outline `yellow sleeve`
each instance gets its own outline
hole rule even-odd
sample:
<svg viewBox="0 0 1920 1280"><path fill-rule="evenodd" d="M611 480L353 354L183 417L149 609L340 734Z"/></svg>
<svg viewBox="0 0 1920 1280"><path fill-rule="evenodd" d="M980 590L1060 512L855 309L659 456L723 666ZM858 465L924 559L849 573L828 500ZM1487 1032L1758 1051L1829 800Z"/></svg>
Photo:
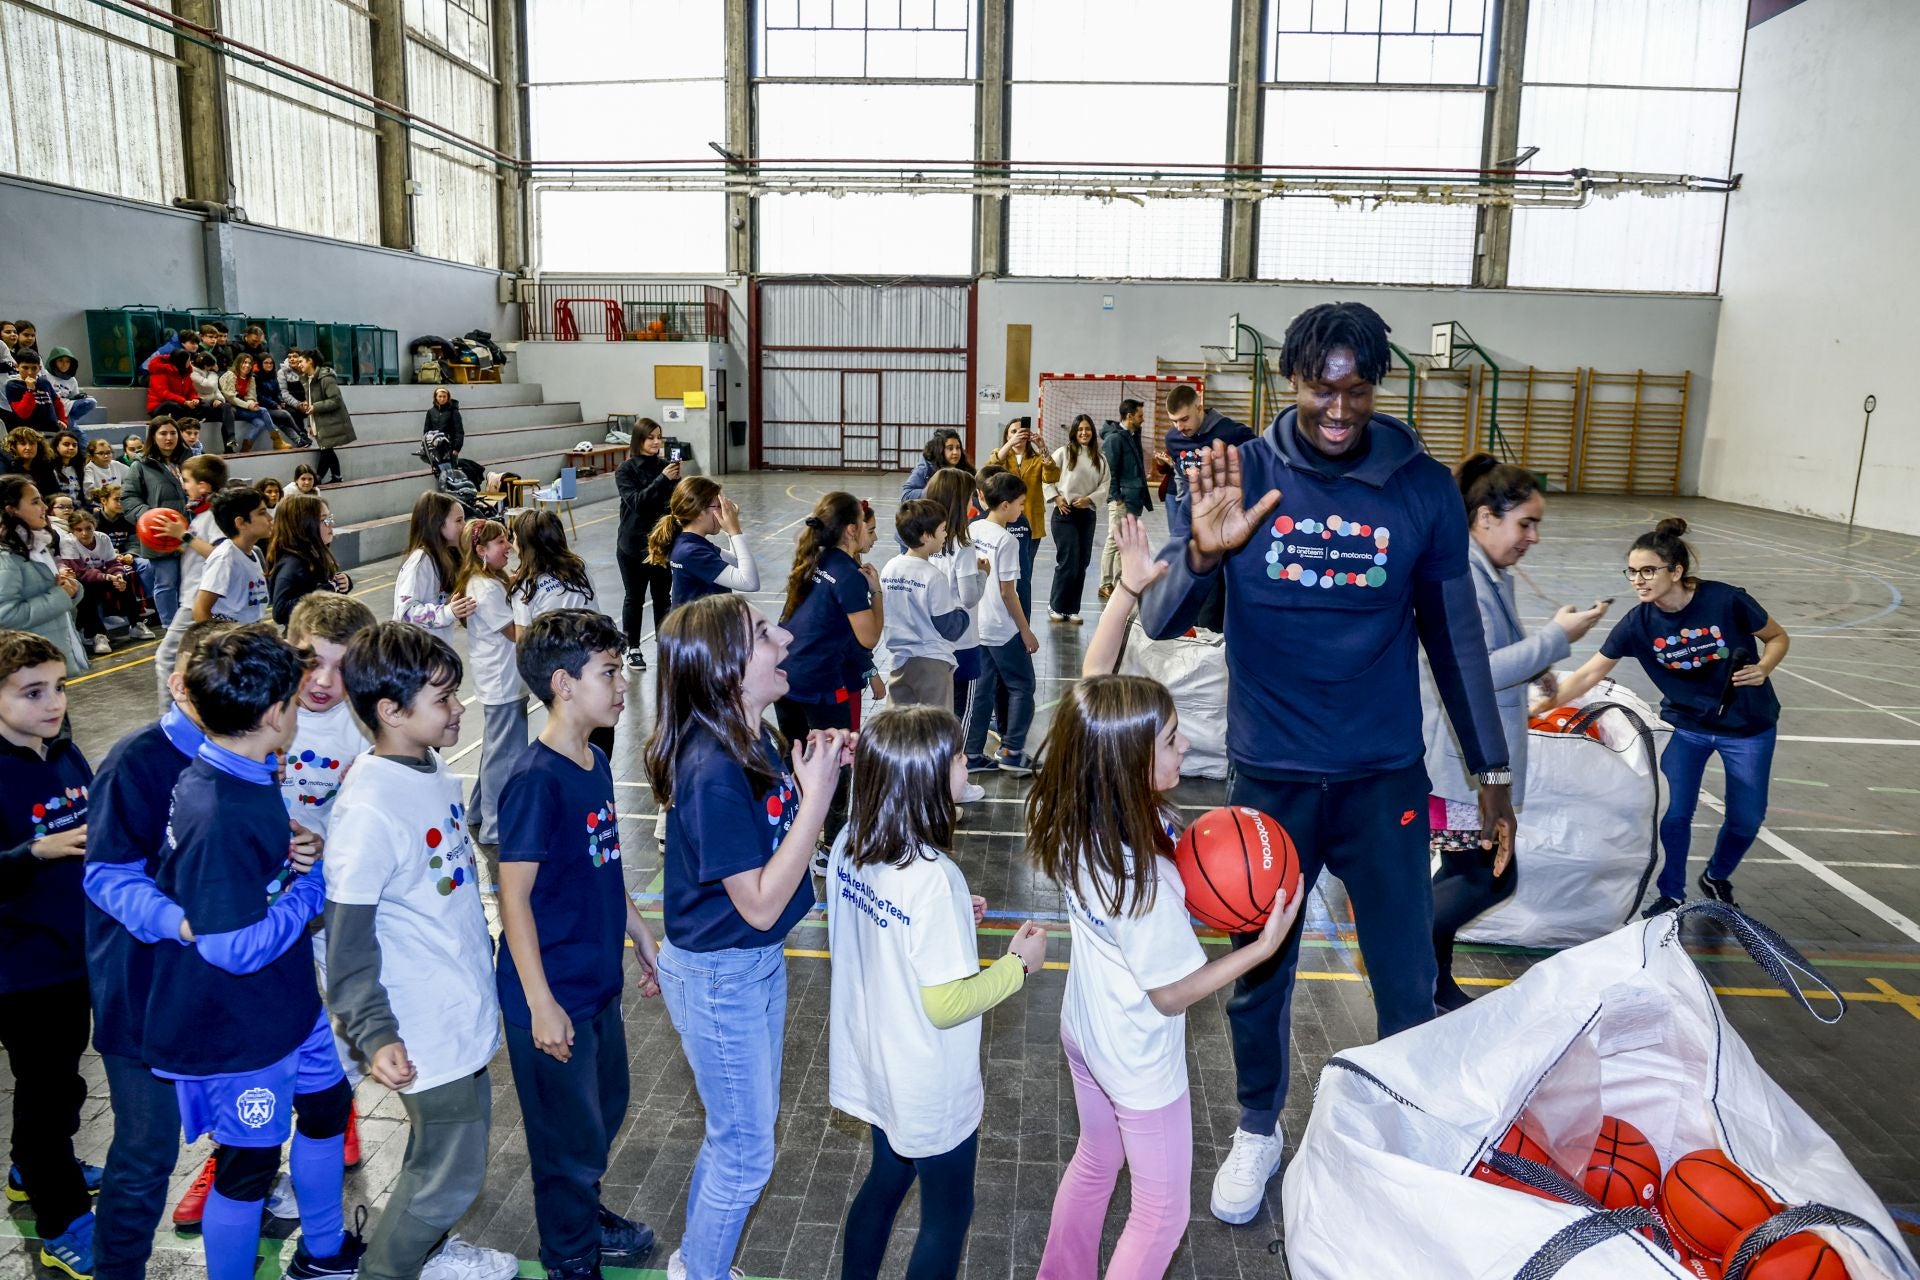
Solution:
<svg viewBox="0 0 1920 1280"><path fill-rule="evenodd" d="M922 1007L935 1027L944 1030L980 1016L1021 989L1025 980L1024 966L1018 957L1009 953L975 975L936 986L920 987Z"/></svg>

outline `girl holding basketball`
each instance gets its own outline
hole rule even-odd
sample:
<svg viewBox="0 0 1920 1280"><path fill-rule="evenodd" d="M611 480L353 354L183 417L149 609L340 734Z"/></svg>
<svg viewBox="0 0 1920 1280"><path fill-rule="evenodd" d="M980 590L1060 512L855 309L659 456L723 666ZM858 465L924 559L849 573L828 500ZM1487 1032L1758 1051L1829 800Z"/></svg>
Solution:
<svg viewBox="0 0 1920 1280"><path fill-rule="evenodd" d="M1274 903L1255 941L1208 961L1185 908L1186 892L1173 860L1175 820L1166 795L1178 784L1186 746L1169 692L1157 682L1137 676L1101 675L1079 681L1056 712L1027 808L1028 843L1037 867L1059 885L1067 901L1073 954L1062 1011L1062 1041L1074 1081L1080 1138L1056 1196L1038 1280L1077 1280L1097 1274L1102 1229L1120 1167L1131 1170L1132 1210L1106 1269L1107 1280L1155 1280L1164 1275L1189 1219L1193 1131L1184 1052L1185 1010L1277 954L1298 912L1300 895ZM1253 920L1267 904L1246 901L1234 908Z"/></svg>
<svg viewBox="0 0 1920 1280"><path fill-rule="evenodd" d="M1643 913L1648 918L1678 906L1685 900L1692 824L1706 763L1717 751L1726 774L1724 821L1711 859L1697 881L1706 898L1734 906L1731 876L1758 834L1765 815L1780 705L1769 679L1789 651L1789 635L1744 588L1694 576L1697 559L1684 538L1687 521L1669 517L1635 540L1622 570L1639 601L1612 629L1597 654L1559 685L1557 703L1571 703L1607 677L1622 658L1634 657L1662 694L1661 715L1674 729L1659 766L1669 785L1670 802L1658 830L1665 857L1657 884L1659 896ZM1536 715L1552 708L1550 700L1535 708Z"/></svg>
<svg viewBox="0 0 1920 1280"><path fill-rule="evenodd" d="M829 1097L832 1106L869 1124L873 1153L870 1170L848 1209L841 1280L874 1280L880 1271L897 1212L916 1179L922 1184L918 1235L905 1273L917 1280L951 1280L958 1270L972 1216L979 1127L984 1112L980 1018L1013 995L1045 964L1047 931L1030 921L1020 926L1004 955L982 970L976 930L986 911L952 858L958 802L968 785L958 719L943 705L916 705L885 710L870 721L855 749L853 814L833 847L828 875L828 925L832 966Z"/></svg>

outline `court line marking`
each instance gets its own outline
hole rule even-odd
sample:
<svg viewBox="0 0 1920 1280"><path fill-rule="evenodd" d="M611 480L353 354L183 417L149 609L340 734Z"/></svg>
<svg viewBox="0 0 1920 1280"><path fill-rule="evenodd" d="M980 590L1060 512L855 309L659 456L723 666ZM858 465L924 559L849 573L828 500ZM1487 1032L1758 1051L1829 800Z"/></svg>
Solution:
<svg viewBox="0 0 1920 1280"><path fill-rule="evenodd" d="M1835 871L1827 864L1810 856L1763 824L1757 838L1772 848L1916 943L1920 943L1920 925ZM1723 800L1702 789L1700 799L1724 816L1726 809Z"/></svg>
<svg viewBox="0 0 1920 1280"><path fill-rule="evenodd" d="M1844 692L1793 670L1790 666L1783 665L1775 669L1775 675L1783 674L1792 676L1816 687L1864 707L1870 708L1916 728L1920 728L1920 720L1913 719Z"/></svg>
<svg viewBox="0 0 1920 1280"><path fill-rule="evenodd" d="M1777 741L1782 742L1858 745L1920 746L1920 738L1908 739L1850 737L1836 737L1805 735L1777 735Z"/></svg>

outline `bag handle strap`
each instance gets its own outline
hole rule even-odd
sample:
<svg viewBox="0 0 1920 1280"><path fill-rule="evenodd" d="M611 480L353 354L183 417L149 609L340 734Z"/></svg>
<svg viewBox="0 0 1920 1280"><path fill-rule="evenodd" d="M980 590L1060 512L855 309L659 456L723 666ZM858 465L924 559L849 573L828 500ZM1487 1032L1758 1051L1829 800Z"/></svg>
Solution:
<svg viewBox="0 0 1920 1280"><path fill-rule="evenodd" d="M1515 1280L1549 1280L1580 1254L1615 1237L1650 1229L1655 1239L1645 1244L1656 1244L1671 1257L1671 1241L1659 1217L1649 1208L1640 1205L1611 1210L1600 1210L1587 1215L1556 1232L1516 1273Z"/></svg>
<svg viewBox="0 0 1920 1280"><path fill-rule="evenodd" d="M1826 1025L1837 1023L1847 1010L1847 1003L1841 992L1780 934L1737 908L1717 901L1698 901L1683 905L1671 913L1674 929L1673 937L1678 937L1678 924L1683 918L1696 915L1714 920L1734 936L1757 964L1812 1017ZM1802 977L1831 997L1838 1007L1831 1017L1824 1017L1808 1000Z"/></svg>
<svg viewBox="0 0 1920 1280"><path fill-rule="evenodd" d="M1597 1211L1604 1207L1590 1193L1554 1168L1500 1149L1493 1149L1486 1154L1485 1162L1489 1168L1530 1188L1572 1205Z"/></svg>
<svg viewBox="0 0 1920 1280"><path fill-rule="evenodd" d="M1829 1226L1851 1231L1864 1231L1884 1245L1886 1241L1872 1224L1850 1211L1818 1203L1806 1203L1790 1207L1774 1215L1748 1233L1738 1250L1727 1260L1724 1270L1725 1280L1745 1280L1749 1269L1764 1251L1790 1236L1814 1226ZM1889 1249L1897 1258L1901 1250Z"/></svg>
<svg viewBox="0 0 1920 1280"><path fill-rule="evenodd" d="M1651 726L1629 705L1611 701L1600 701L1586 705L1569 721L1564 731L1569 734L1580 734L1610 711L1619 712L1631 725L1645 752L1654 789L1648 857L1640 878L1636 893L1621 924L1631 923L1659 864L1660 855L1659 824L1662 810L1661 801L1662 775L1658 767L1658 751Z"/></svg>

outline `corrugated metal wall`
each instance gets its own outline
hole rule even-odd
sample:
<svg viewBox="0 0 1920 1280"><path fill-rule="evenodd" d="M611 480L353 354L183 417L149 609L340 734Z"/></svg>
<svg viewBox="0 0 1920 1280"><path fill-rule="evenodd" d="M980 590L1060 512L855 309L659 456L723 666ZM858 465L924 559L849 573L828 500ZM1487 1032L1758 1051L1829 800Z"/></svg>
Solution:
<svg viewBox="0 0 1920 1280"><path fill-rule="evenodd" d="M968 338L971 291L966 283L873 285L799 281L766 281L759 286L761 387L758 449L762 465L778 468L896 469L912 465L932 428L945 425L966 432L969 403Z"/></svg>
<svg viewBox="0 0 1920 1280"><path fill-rule="evenodd" d="M409 105L414 112L458 134L490 146L495 145L495 81L491 74L493 58L489 0L406 0ZM486 160L417 132L412 135L411 172L420 190L413 203L415 241L419 253L489 268L498 265L498 211L494 171Z"/></svg>
<svg viewBox="0 0 1920 1280"><path fill-rule="evenodd" d="M7 104L0 126L0 171L128 198L165 203L186 193L172 35L79 0L5 0L0 5L0 102Z"/></svg>
<svg viewBox="0 0 1920 1280"><path fill-rule="evenodd" d="M379 244L373 113L284 78L231 61L227 64L230 171L238 202L256 222L367 244ZM370 94L373 87L370 27L366 10L346 0L222 0L221 19L225 34Z"/></svg>

